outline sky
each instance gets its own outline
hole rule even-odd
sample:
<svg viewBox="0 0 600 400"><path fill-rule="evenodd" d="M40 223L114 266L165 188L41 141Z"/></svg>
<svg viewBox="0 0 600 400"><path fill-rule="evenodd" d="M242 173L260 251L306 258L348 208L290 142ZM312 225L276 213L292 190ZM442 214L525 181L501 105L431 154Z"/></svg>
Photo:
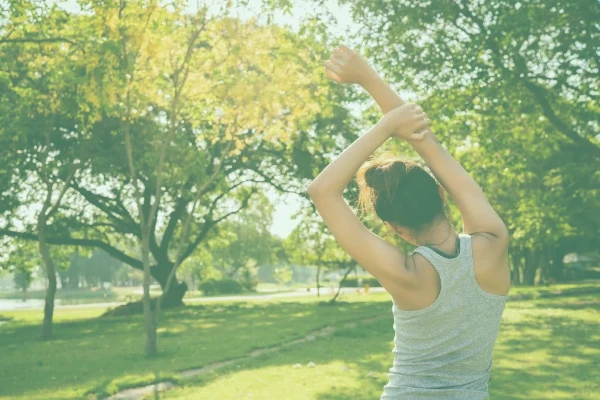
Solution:
<svg viewBox="0 0 600 400"><path fill-rule="evenodd" d="M270 229L271 233L283 238L287 237L298 223L292 217L300 208L307 205L305 200L296 195L286 194L278 194L273 188L265 192L275 206L275 211L273 217L273 222ZM324 5L336 19L337 23L330 26L331 32L337 36L347 37L358 29L357 25L352 22L349 6L341 6L334 0L325 0ZM294 0L291 13L286 13L279 11L275 13L273 23L297 29L302 21L314 11L314 2L305 0ZM262 0L250 0L248 6L242 9L235 9L234 14L243 19L253 17L262 18L261 8ZM71 11L79 10L76 0L49 0L50 3L57 3L62 7ZM197 4L209 4L218 9L219 4L222 4L221 0L206 1L196 0L189 0L190 11L197 9ZM349 40L345 44L351 44Z"/></svg>

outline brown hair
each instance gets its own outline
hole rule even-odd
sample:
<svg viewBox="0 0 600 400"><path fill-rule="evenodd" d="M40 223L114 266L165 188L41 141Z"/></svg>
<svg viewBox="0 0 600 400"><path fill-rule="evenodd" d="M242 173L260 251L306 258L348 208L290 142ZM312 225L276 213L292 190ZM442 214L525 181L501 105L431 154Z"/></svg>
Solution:
<svg viewBox="0 0 600 400"><path fill-rule="evenodd" d="M379 218L386 222L392 223L408 229L415 235L419 235L441 216L446 216L445 209L445 196L440 194L440 186L432 176L417 164L398 157L387 154L383 154L364 163L358 171L355 178L360 190L358 202L362 211L373 208Z"/></svg>

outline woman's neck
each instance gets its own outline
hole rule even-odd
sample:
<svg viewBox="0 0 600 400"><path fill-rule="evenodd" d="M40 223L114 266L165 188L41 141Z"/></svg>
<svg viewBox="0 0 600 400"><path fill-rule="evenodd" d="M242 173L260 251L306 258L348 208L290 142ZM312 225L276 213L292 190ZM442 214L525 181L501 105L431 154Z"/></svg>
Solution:
<svg viewBox="0 0 600 400"><path fill-rule="evenodd" d="M456 254L456 241L457 235L454 229L448 220L444 219L432 228L417 245L420 245L433 247L447 254L452 255Z"/></svg>

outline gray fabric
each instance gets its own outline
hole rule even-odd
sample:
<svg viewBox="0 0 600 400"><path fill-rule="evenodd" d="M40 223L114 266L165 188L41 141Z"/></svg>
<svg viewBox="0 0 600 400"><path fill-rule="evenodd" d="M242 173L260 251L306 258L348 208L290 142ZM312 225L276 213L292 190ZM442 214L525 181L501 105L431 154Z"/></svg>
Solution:
<svg viewBox="0 0 600 400"><path fill-rule="evenodd" d="M395 333L393 354L394 358L393 366L389 371L389 381L385 386L380 400L417 400L434 399L457 400L480 400L489 399L488 382L492 365L492 350L498 335L502 314L508 297L485 292L477 283L474 270L470 235L460 233L460 253L454 258L447 258L424 246L418 247L413 251L426 257L438 271L441 283L440 293L434 303L423 309L412 311L404 311L397 308L394 301L392 306Z"/></svg>

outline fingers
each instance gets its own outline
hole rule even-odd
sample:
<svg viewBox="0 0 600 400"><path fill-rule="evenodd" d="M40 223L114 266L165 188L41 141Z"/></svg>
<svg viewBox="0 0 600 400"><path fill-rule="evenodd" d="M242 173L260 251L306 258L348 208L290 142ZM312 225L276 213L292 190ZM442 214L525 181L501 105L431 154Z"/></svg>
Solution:
<svg viewBox="0 0 600 400"><path fill-rule="evenodd" d="M415 131L419 131L426 128L430 126L431 122L431 121L429 118L425 117L421 117L416 121L418 121L417 124ZM426 114L421 114L424 115Z"/></svg>
<svg viewBox="0 0 600 400"><path fill-rule="evenodd" d="M337 48L333 50L332 55L341 60L345 60L349 57L347 55L338 48Z"/></svg>
<svg viewBox="0 0 600 400"><path fill-rule="evenodd" d="M325 62L324 65L326 69L331 71L336 74L338 74L342 72L341 67L337 64L333 62L330 60L329 60Z"/></svg>
<svg viewBox="0 0 600 400"><path fill-rule="evenodd" d="M341 83L341 78L330 70L328 69L325 70L327 78L339 83L340 81Z"/></svg>
<svg viewBox="0 0 600 400"><path fill-rule="evenodd" d="M426 136L428 132L427 130L423 130L425 131L417 132L411 135L410 139L419 141L424 139Z"/></svg>
<svg viewBox="0 0 600 400"><path fill-rule="evenodd" d="M423 108L419 105L414 103L406 103L402 106L411 109L415 114L419 114L424 113L424 112Z"/></svg>
<svg viewBox="0 0 600 400"><path fill-rule="evenodd" d="M349 55L357 55L357 53L356 52L345 45L344 44L340 44L338 47L341 51Z"/></svg>
<svg viewBox="0 0 600 400"><path fill-rule="evenodd" d="M345 56L339 53L338 51L337 55L335 51L334 52L330 57L330 60L337 64L342 65L346 64L346 60Z"/></svg>

